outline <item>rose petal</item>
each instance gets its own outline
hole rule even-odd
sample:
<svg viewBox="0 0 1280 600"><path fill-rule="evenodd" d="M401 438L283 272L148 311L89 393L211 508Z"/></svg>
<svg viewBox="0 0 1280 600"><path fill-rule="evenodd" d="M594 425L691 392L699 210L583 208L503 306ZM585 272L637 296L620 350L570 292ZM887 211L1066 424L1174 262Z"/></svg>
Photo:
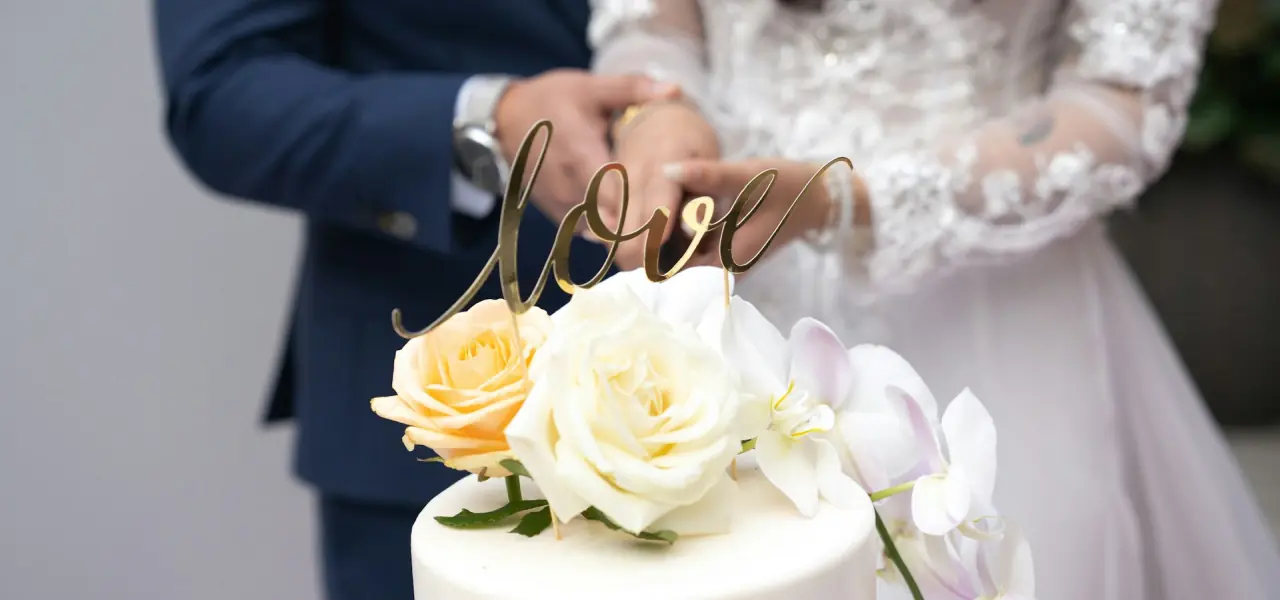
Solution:
<svg viewBox="0 0 1280 600"><path fill-rule="evenodd" d="M852 384L853 371L848 354L839 338L825 324L810 318L803 318L793 326L788 344L792 351L790 372L798 387L816 395L819 401L834 408L838 408L844 403Z"/></svg>
<svg viewBox="0 0 1280 600"><path fill-rule="evenodd" d="M589 504L576 493L560 477L554 450L551 445L558 436L555 432L551 416L551 395L549 389L535 384L524 404L506 428L506 436L512 453L523 465L548 501L553 511L561 521L567 522L587 508Z"/></svg>
<svg viewBox="0 0 1280 600"><path fill-rule="evenodd" d="M677 323L697 324L708 309L717 303L722 305L726 302L725 273L722 269L712 267L692 267L682 271L658 286L657 304L653 310L665 321ZM729 293L731 297L733 286L733 276L729 275Z"/></svg>
<svg viewBox="0 0 1280 600"><path fill-rule="evenodd" d="M636 533L682 505L697 504L716 485L737 452L741 441L733 436L738 397L729 368L717 350L696 335L695 328L713 303L690 301L690 297L723 295L723 276L712 278L707 274L682 274L660 285L646 281L640 271L621 274L589 290L581 290L553 317L554 327L533 358L531 394L507 431L516 456L546 463L529 469L541 486L550 477L546 494L557 512L563 513L564 500L555 500L557 487L572 493L578 510L593 505L623 528ZM531 409L543 414L536 426L523 426Z"/></svg>
<svg viewBox="0 0 1280 600"><path fill-rule="evenodd" d="M427 352L428 335L411 339L395 354L392 379L392 389L407 402L415 404L414 411L441 414L457 414L456 410L449 406L439 402L425 391L425 385L422 372L419 367L419 361L423 353Z"/></svg>
<svg viewBox="0 0 1280 600"><path fill-rule="evenodd" d="M478 454L471 454L460 456L452 456L446 459L445 465L452 469L477 473L483 472L485 476L494 478L505 477L512 474L499 463L513 457L509 449L502 450Z"/></svg>
<svg viewBox="0 0 1280 600"><path fill-rule="evenodd" d="M483 452L501 450L506 450L508 446L504 440L498 439L490 439L456 435L429 429L414 427L407 427L405 434L405 438L414 444L427 447L443 456L449 450L458 451Z"/></svg>
<svg viewBox="0 0 1280 600"><path fill-rule="evenodd" d="M661 503L673 505L687 505L700 499L727 468L736 454L736 450L723 443L723 438L718 438L721 443L705 446L686 445L677 447L665 455L648 461L606 443L599 445L615 471L611 474L613 486L629 493L641 495Z"/></svg>
<svg viewBox="0 0 1280 600"><path fill-rule="evenodd" d="M943 416L941 426L949 452L949 462L962 468L977 497L988 502L993 497L996 475L997 436L993 420L987 410L973 393L966 387L948 406Z"/></svg>
<svg viewBox="0 0 1280 600"><path fill-rule="evenodd" d="M638 533L649 528L652 523L672 510L674 506L656 502L652 499L625 491L615 486L583 459L581 454L559 448L567 443L562 439L557 445L558 473L567 487L574 490L581 496L584 505L578 511L585 510L587 506L594 506L627 532ZM561 515L561 519L568 520L566 516Z"/></svg>
<svg viewBox="0 0 1280 600"><path fill-rule="evenodd" d="M943 535L953 530L964 520L970 508L971 490L961 471L954 470L944 475L925 476L917 480L912 491L912 513L913 521L921 532L930 535Z"/></svg>
<svg viewBox="0 0 1280 600"><path fill-rule="evenodd" d="M599 449L597 432L592 426L593 416L589 407L596 403L598 397L592 389L568 385L550 378L535 385L558 391L551 400L551 416L555 429L560 437L558 444L568 444L574 454L583 454L587 462L607 473L613 469ZM615 425L615 437L622 438L619 442L625 442L631 434L623 425ZM602 427L601 431L611 431L606 427Z"/></svg>
<svg viewBox="0 0 1280 600"><path fill-rule="evenodd" d="M412 406L408 404L399 396L377 397L371 400L371 408L379 417L409 426L424 428L433 428L432 422L419 413L414 411Z"/></svg>
<svg viewBox="0 0 1280 600"><path fill-rule="evenodd" d="M643 269L635 269L628 271L619 272L607 278L590 290L602 294L613 294L620 290L626 290L641 300L645 306L651 310L656 306L659 292L659 284L649 281ZM579 296L584 292L580 291L574 294L573 300L579 300Z"/></svg>
<svg viewBox="0 0 1280 600"><path fill-rule="evenodd" d="M453 416L444 416L436 417L431 420L435 428L444 431L461 432L465 429L467 435L483 436L487 434L495 437L500 436L505 425L524 400L525 394L522 383L518 383L507 389L494 392L488 396L489 403L474 411Z"/></svg>
<svg viewBox="0 0 1280 600"><path fill-rule="evenodd" d="M762 473L774 486L791 500L803 516L811 517L816 514L819 504L819 493L814 456L808 452L803 444L797 443L788 437L774 432L767 432L757 438L756 453L758 463Z"/></svg>

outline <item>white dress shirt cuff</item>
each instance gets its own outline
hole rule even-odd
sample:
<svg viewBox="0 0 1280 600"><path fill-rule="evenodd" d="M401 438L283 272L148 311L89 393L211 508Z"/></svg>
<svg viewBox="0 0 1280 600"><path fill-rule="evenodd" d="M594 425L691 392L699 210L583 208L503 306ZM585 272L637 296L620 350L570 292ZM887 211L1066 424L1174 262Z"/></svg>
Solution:
<svg viewBox="0 0 1280 600"><path fill-rule="evenodd" d="M491 214L496 204L496 199L494 195L477 187L465 178L455 167L452 171L451 200L451 206L455 212L477 219L482 219ZM460 114L467 101L474 79L468 79L460 88L455 104L455 115Z"/></svg>

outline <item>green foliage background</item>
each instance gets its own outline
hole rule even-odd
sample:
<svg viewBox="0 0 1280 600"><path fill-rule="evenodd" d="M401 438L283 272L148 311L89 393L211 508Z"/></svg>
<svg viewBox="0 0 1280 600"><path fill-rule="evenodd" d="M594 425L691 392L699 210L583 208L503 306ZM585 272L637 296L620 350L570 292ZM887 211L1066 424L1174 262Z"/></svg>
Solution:
<svg viewBox="0 0 1280 600"><path fill-rule="evenodd" d="M1205 65L1193 103L1182 150L1190 153L1233 152L1247 167L1280 185L1280 0L1221 0L1216 27L1209 40Z"/></svg>

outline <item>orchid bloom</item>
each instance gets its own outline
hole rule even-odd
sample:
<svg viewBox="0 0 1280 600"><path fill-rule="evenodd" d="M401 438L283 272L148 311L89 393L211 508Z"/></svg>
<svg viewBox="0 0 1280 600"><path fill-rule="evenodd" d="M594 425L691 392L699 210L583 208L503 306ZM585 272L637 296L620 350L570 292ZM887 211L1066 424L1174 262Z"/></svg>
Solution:
<svg viewBox="0 0 1280 600"><path fill-rule="evenodd" d="M989 515L981 512L991 510L996 474L996 432L990 415L976 396L966 388L948 406L941 421L941 439L919 403L905 391L895 387L895 392L903 406L928 473L916 479L912 491L912 518L917 528L923 533L937 536L946 534L959 527L970 537L990 537L973 526L973 522Z"/></svg>
<svg viewBox="0 0 1280 600"><path fill-rule="evenodd" d="M1035 592L1034 567L1030 547L1016 527L1005 527L1000 536L980 541L953 535L941 537L931 536L914 536L896 544L925 596L931 600L1033 600ZM889 575L881 578L883 582L896 588L901 588L901 581L895 572L890 571ZM883 594L891 597L896 594Z"/></svg>
<svg viewBox="0 0 1280 600"><path fill-rule="evenodd" d="M863 487L871 491L879 491L890 487L892 481L909 473L922 459L909 422L900 404L899 390L913 398L927 421L936 421L937 403L924 381L904 358L889 348L872 344L863 344L850 349L848 355L852 370L851 387L848 399L837 413L837 428L849 463Z"/></svg>
<svg viewBox="0 0 1280 600"><path fill-rule="evenodd" d="M982 593L976 600L1034 600L1035 590L1034 563L1029 545L1016 528L1006 526L1000 539L982 542L976 561L977 586Z"/></svg>
<svg viewBox="0 0 1280 600"><path fill-rule="evenodd" d="M925 536L912 533L894 541L899 553L909 568L924 597L930 600L1033 600L1036 595L1036 578L1030 547L1016 528L1009 527L999 538L979 541L960 536ZM886 564L879 574L878 596L882 599L910 599L903 579L893 564Z"/></svg>
<svg viewBox="0 0 1280 600"><path fill-rule="evenodd" d="M816 514L822 499L838 506L851 506L858 502L869 502L865 492L844 471L839 451L831 439L835 426L835 412L847 395L851 380L851 369L844 346L832 331L820 322L805 318L795 324L788 340L750 303L735 297L723 308L722 319L713 334L718 334L722 350L739 377L744 397L744 409L740 421L743 438L754 437L757 462L763 475L795 504L801 515L810 516Z"/></svg>

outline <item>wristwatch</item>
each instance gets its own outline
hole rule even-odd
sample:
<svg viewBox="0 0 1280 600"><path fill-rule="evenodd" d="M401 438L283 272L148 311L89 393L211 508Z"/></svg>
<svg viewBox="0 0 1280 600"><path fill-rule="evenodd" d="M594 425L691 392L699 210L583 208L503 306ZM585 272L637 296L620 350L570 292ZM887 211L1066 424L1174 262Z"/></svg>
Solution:
<svg viewBox="0 0 1280 600"><path fill-rule="evenodd" d="M479 75L467 80L461 92L453 124L455 166L463 177L481 190L496 195L504 194L510 168L502 154L496 132L495 114L498 103L511 81L511 76Z"/></svg>

